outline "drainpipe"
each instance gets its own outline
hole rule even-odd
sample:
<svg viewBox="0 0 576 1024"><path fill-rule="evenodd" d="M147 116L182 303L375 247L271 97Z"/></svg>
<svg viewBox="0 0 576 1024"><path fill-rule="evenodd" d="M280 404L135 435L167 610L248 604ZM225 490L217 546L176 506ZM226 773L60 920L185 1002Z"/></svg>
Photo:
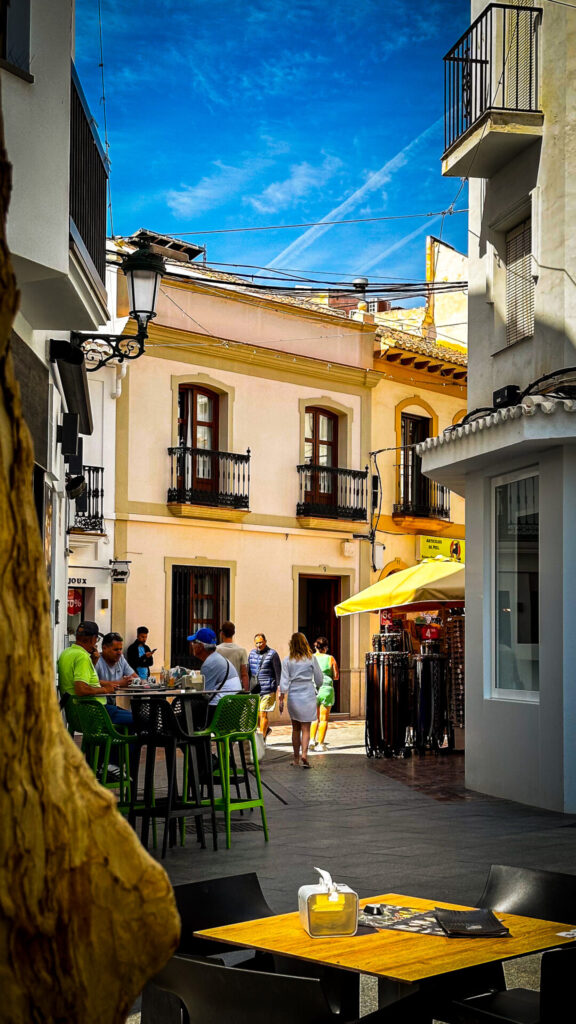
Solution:
<svg viewBox="0 0 576 1024"><path fill-rule="evenodd" d="M111 392L111 398L116 400L121 396L122 390L122 381L125 377L127 372L127 366L124 362L116 366L116 378L115 385Z"/></svg>

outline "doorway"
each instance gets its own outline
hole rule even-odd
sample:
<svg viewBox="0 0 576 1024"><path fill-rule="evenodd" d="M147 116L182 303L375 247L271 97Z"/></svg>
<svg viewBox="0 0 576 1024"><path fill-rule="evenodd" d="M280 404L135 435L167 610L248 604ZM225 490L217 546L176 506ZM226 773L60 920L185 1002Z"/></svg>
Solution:
<svg viewBox="0 0 576 1024"><path fill-rule="evenodd" d="M341 576L318 576L305 574L298 577L298 631L304 633L311 646L318 636L325 636L329 643L329 653L333 655L341 669L340 621L335 615L334 608L341 600ZM340 684L336 681L335 686L336 701L333 710L340 711Z"/></svg>

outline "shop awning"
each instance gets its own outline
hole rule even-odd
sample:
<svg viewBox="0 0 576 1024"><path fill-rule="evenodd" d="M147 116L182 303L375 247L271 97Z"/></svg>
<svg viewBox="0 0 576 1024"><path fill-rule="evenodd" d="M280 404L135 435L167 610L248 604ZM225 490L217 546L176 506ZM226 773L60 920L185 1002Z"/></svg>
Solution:
<svg viewBox="0 0 576 1024"><path fill-rule="evenodd" d="M439 558L423 561L406 569L392 574L353 596L335 607L336 616L342 616L361 612L374 611L407 605L433 606L435 602L463 601L465 590L465 569L463 563Z"/></svg>

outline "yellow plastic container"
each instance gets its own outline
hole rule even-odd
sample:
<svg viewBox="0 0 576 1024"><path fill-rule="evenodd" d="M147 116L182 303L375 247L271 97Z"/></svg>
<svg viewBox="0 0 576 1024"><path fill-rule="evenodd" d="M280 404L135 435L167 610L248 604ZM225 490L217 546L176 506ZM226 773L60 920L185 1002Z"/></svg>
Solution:
<svg viewBox="0 0 576 1024"><path fill-rule="evenodd" d="M301 923L311 937L342 936L354 935L357 931L358 919L358 895L349 886L334 884L329 873L321 869L315 868L321 876L320 883L302 886L298 893L299 914Z"/></svg>

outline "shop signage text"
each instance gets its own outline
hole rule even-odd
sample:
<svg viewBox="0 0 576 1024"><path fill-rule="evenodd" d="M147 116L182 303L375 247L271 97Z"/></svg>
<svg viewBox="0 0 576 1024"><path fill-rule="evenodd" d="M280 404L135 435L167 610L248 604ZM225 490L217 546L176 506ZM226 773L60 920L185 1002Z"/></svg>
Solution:
<svg viewBox="0 0 576 1024"><path fill-rule="evenodd" d="M419 555L420 559L441 556L461 562L465 562L465 541L461 540L442 537L424 536L419 536Z"/></svg>

